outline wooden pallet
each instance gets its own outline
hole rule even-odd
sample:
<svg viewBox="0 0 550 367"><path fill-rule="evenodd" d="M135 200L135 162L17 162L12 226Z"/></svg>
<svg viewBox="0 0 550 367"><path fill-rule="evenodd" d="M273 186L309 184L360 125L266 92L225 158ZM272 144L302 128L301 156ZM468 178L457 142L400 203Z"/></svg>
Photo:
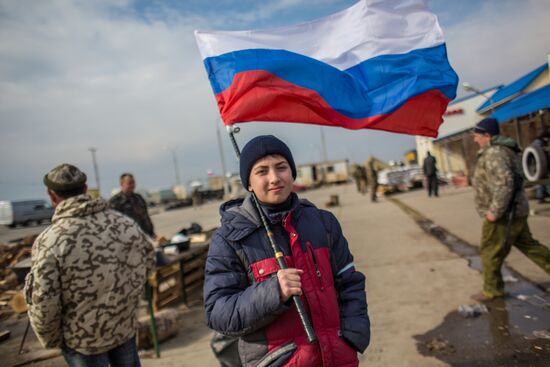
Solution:
<svg viewBox="0 0 550 367"><path fill-rule="evenodd" d="M189 250L174 256L170 256L170 264L160 267L158 267L149 280L153 293L153 305L155 312L163 308L182 301L187 304L191 295L197 294L202 288L204 277L204 269L208 251L210 239L215 229L204 232L206 240L204 242L192 243Z"/></svg>
<svg viewBox="0 0 550 367"><path fill-rule="evenodd" d="M155 312L162 308L170 305L182 300L183 298L181 275L181 269L179 261L165 266L157 268L155 272L151 276L149 280L152 290L153 297L152 298L153 305Z"/></svg>

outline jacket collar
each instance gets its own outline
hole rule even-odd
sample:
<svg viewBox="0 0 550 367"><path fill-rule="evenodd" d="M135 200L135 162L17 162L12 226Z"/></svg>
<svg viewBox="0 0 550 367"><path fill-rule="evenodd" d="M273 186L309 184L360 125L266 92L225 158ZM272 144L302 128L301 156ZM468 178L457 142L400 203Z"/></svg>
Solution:
<svg viewBox="0 0 550 367"><path fill-rule="evenodd" d="M108 208L108 204L103 198L93 198L87 194L83 194L66 199L59 203L55 210L54 215L51 222L54 223L60 219L72 217L82 217L102 211Z"/></svg>
<svg viewBox="0 0 550 367"><path fill-rule="evenodd" d="M256 208L251 194L249 192L244 199L233 200L225 203L220 207L221 221L220 235L230 241L239 241L253 232L262 226L261 218ZM304 208L309 206L313 207L314 205L308 201L303 199L299 199L295 193L291 193L292 197L292 203L289 211L292 212L293 220L298 219Z"/></svg>

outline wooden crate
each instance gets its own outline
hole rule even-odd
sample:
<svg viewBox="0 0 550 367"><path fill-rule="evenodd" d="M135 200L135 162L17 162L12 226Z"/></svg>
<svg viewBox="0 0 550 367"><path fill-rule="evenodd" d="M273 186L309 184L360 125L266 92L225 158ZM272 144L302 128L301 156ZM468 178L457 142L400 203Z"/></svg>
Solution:
<svg viewBox="0 0 550 367"><path fill-rule="evenodd" d="M188 255L180 261L181 270L182 284L183 298L185 303L189 302L190 295L195 294L198 289L202 288L204 277L204 269L208 251L208 245L203 245L205 246L195 248L194 251L190 251Z"/></svg>
<svg viewBox="0 0 550 367"><path fill-rule="evenodd" d="M169 256L170 262L167 266L158 267L149 280L153 293L153 305L155 311L182 301L187 304L190 300L190 296L202 296L202 287L204 280L204 269L208 251L210 239L215 229L212 229L205 232L205 242L192 243L189 250L174 256Z"/></svg>
<svg viewBox="0 0 550 367"><path fill-rule="evenodd" d="M181 268L179 262L175 262L165 266L157 268L155 272L151 276L149 280L152 290L152 301L155 312L164 307L171 305L180 301L183 299L182 283L181 276Z"/></svg>

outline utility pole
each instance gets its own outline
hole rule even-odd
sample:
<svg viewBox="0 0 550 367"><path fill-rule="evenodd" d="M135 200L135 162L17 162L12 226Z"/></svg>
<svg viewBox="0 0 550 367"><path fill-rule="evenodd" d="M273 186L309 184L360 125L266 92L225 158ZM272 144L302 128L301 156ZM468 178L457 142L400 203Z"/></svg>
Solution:
<svg viewBox="0 0 550 367"><path fill-rule="evenodd" d="M322 173L322 177L323 183L326 183L327 171L326 173L328 163L327 154L326 144L324 132L322 125L320 128L321 140L321 142L323 158L323 163L322 167L323 167Z"/></svg>
<svg viewBox="0 0 550 367"><path fill-rule="evenodd" d="M90 151L92 155L92 159L93 163L94 171L96 182L96 184L98 192L98 196L101 196L100 181L98 167L95 154L97 150L95 147L90 147L89 150Z"/></svg>
<svg viewBox="0 0 550 367"><path fill-rule="evenodd" d="M169 148L170 151L172 155L172 157L174 168L176 179L176 183L179 187L181 185L181 181L179 171L176 153L176 148Z"/></svg>

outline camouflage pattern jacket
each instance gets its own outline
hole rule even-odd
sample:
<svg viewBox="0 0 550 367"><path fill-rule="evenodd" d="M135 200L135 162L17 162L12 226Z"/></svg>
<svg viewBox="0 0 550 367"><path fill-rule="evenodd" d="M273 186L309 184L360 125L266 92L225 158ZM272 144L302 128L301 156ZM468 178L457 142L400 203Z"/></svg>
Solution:
<svg viewBox="0 0 550 367"><path fill-rule="evenodd" d="M66 346L86 355L103 353L125 342L135 335L137 328L137 314L139 302L147 276L154 266L154 249L150 238L142 232L133 220L108 208L108 203L102 199L93 199L89 195L83 194L62 201L57 207L50 226L39 235L32 247L32 268L26 279L25 292L27 298L29 318L34 331L42 345L47 348Z"/></svg>
<svg viewBox="0 0 550 367"><path fill-rule="evenodd" d="M481 217L485 217L488 211L494 214L498 220L506 214L511 200L514 189L514 174L523 177L521 162L519 158L519 148L513 139L501 135L497 135L492 137L490 144L488 147L480 151L473 178L475 191L475 201L476 209ZM529 208L527 198L522 185L517 194L516 203L516 217L526 217L529 212Z"/></svg>
<svg viewBox="0 0 550 367"><path fill-rule="evenodd" d="M154 236L154 227L148 214L146 201L139 194L133 193L127 194L120 192L113 196L109 201L111 208L122 213L136 221L143 231L150 236Z"/></svg>

